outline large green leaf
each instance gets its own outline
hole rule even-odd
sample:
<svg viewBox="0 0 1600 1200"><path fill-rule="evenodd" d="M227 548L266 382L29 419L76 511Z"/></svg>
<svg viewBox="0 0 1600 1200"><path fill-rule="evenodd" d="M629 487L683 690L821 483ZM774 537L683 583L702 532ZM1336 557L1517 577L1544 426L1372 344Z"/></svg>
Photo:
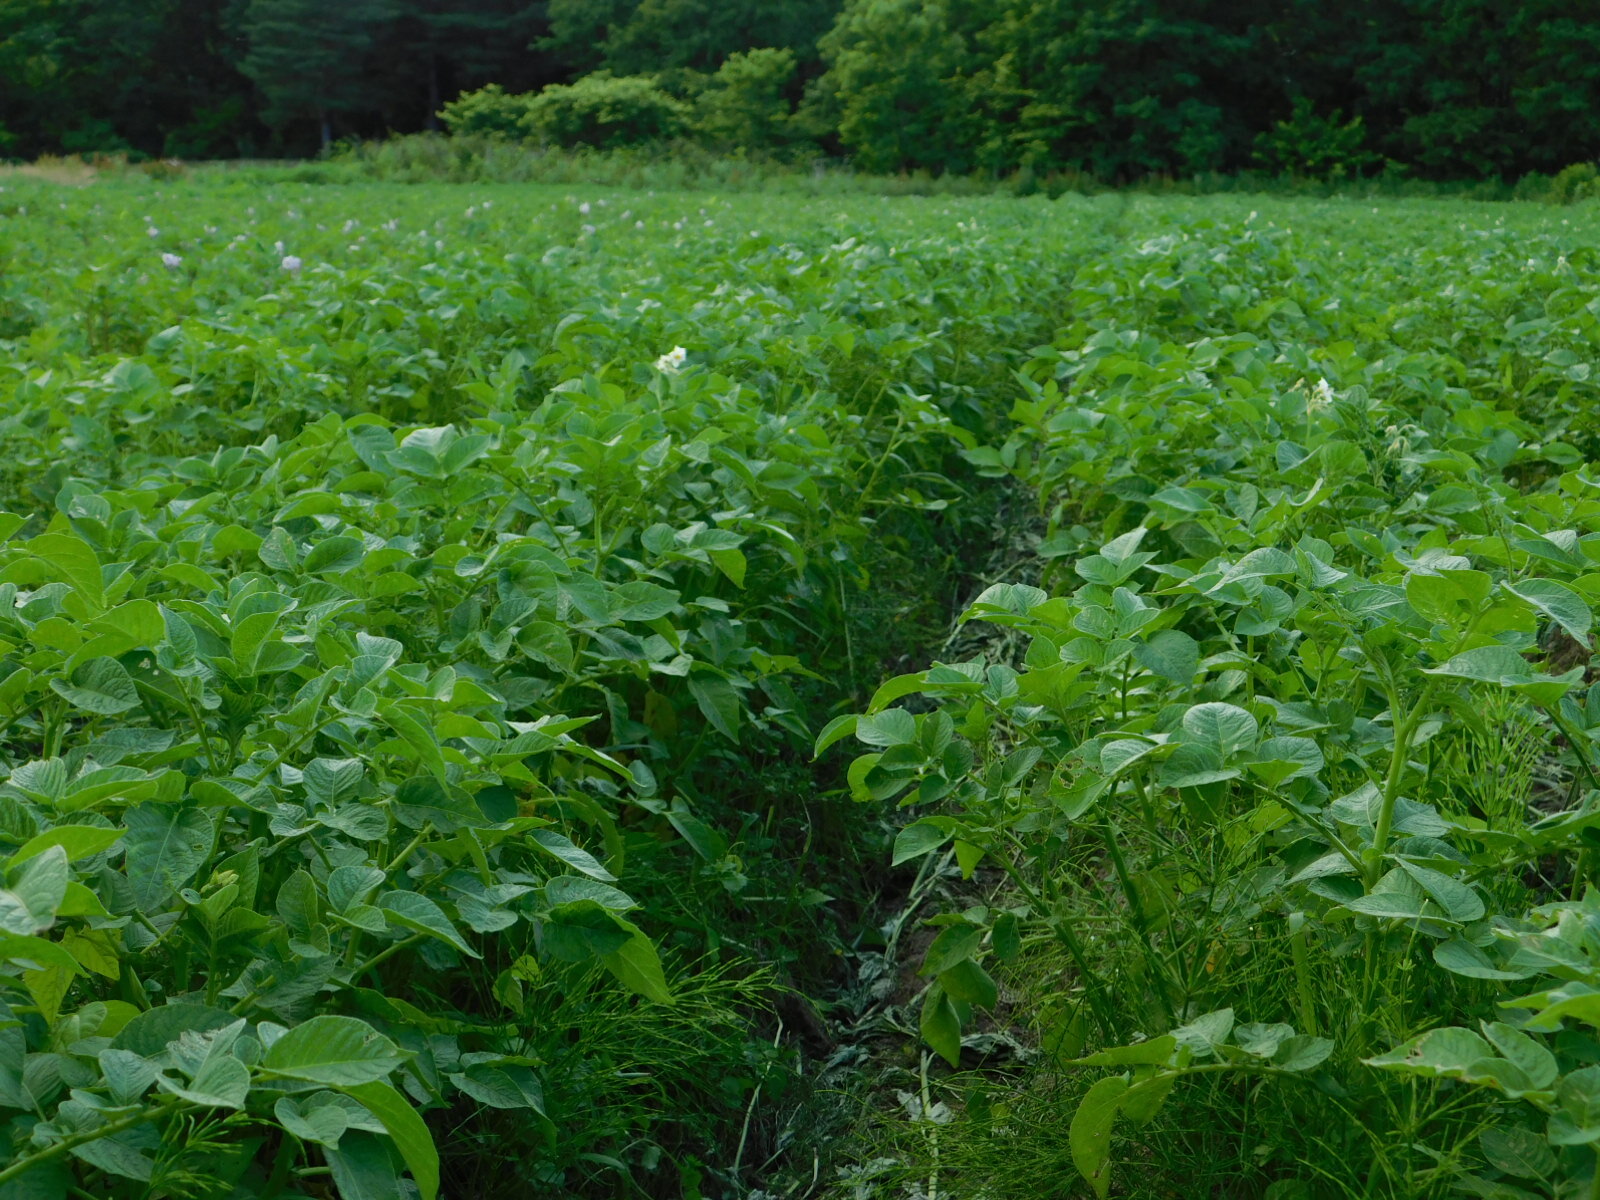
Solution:
<svg viewBox="0 0 1600 1200"><path fill-rule="evenodd" d="M118 715L139 706L139 698L135 683L121 663L108 657L90 659L75 670L69 680L51 679L51 687L76 708L96 715Z"/></svg>
<svg viewBox="0 0 1600 1200"><path fill-rule="evenodd" d="M480 958L481 954L465 941L443 910L429 898L413 892L390 892L378 898L377 905L391 924L436 938L472 958Z"/></svg>
<svg viewBox="0 0 1600 1200"><path fill-rule="evenodd" d="M261 1065L270 1074L322 1084L330 1087L345 1088L384 1079L404 1061L404 1055L394 1043L363 1021L346 1016L320 1015L284 1032L269 1044Z"/></svg>
<svg viewBox="0 0 1600 1200"><path fill-rule="evenodd" d="M131 893L138 908L147 915L155 915L172 893L192 880L211 853L215 832L211 818L206 811L195 807L146 803L129 810L125 815L126 870Z"/></svg>
<svg viewBox="0 0 1600 1200"><path fill-rule="evenodd" d="M439 1190L440 1166L438 1153L427 1125L407 1100L388 1083L374 1081L369 1083L346 1086L343 1090L359 1102L379 1119L393 1140L419 1188L423 1200L435 1200Z"/></svg>
<svg viewBox="0 0 1600 1200"><path fill-rule="evenodd" d="M1112 1129L1122 1101L1129 1088L1128 1080L1118 1075L1096 1081L1079 1102L1071 1120L1068 1133L1069 1146L1074 1166L1100 1200L1105 1200L1110 1190L1110 1158Z"/></svg>

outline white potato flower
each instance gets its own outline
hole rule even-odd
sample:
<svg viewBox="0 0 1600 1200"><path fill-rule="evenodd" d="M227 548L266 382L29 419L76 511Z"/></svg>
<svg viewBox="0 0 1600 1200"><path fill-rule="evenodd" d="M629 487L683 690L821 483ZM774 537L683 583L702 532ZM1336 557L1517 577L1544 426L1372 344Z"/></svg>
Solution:
<svg viewBox="0 0 1600 1200"><path fill-rule="evenodd" d="M677 346L657 359L655 363L656 369L665 372L676 372L681 369L686 359L687 351L682 346Z"/></svg>
<svg viewBox="0 0 1600 1200"><path fill-rule="evenodd" d="M298 272L302 266L302 258L292 255L287 255L283 257L281 264L283 270L291 272Z"/></svg>
<svg viewBox="0 0 1600 1200"><path fill-rule="evenodd" d="M169 269L175 269L179 267L183 261L181 256L170 252L165 252L160 256L165 267Z"/></svg>

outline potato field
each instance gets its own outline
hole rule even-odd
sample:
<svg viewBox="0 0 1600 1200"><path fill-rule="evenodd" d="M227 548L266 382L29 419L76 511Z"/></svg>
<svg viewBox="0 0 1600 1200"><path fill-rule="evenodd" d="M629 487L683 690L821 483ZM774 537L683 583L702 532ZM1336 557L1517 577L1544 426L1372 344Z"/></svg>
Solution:
<svg viewBox="0 0 1600 1200"><path fill-rule="evenodd" d="M357 1200L551 1197L722 1200L1048 1200L1072 1197L1600 1197L1600 663L1591 665L1600 568L1600 208L1437 201L1103 196L928 198L469 185L294 184L265 170L59 185L13 173L0 178L0 1200Z"/></svg>

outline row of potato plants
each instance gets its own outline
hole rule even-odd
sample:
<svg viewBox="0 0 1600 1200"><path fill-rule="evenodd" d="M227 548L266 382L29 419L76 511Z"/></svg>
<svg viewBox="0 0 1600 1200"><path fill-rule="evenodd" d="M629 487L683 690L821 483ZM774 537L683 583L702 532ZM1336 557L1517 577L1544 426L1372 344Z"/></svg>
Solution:
<svg viewBox="0 0 1600 1200"><path fill-rule="evenodd" d="M1094 1195L1111 1193L1118 1137L1150 1125L1190 1082L1226 1076L1236 1102L1209 1090L1188 1119L1144 1136L1159 1164L1164 1141L1235 1113L1243 1093L1268 1097L1247 1134L1271 1147L1247 1173L1273 1196L1472 1194L1505 1198L1600 1194L1600 895L1592 887L1600 827L1600 691L1589 665L1600 580L1600 478L1585 460L1593 256L1526 261L1527 241L1438 237L1411 249L1422 277L1451 279L1442 296L1391 273L1364 291L1281 229L1183 229L1079 270L1067 302L1075 317L1022 371L1010 437L966 455L986 474L1018 480L1040 503L1032 582L994 584L961 617L992 627L988 652L888 679L862 711L834 719L815 744L859 743L848 773L854 797L909 809L892 861L937 861L969 881L966 905L942 914L922 964L921 1038L954 1067L1018 978L1049 972L1040 1024L1050 1066L1081 1068L1067 1140L1072 1162ZM1139 1190L1152 1158L1132 1150L1124 1187Z"/></svg>
<svg viewBox="0 0 1600 1200"><path fill-rule="evenodd" d="M4 496L17 515L0 518L0 849L6 874L0 896L0 1196L339 1194L347 1199L470 1188L675 1193L722 1169L739 1115L784 1071L749 1014L771 1002L774 966L805 957L770 914L827 903L815 877L782 882L757 838L811 842L809 797L763 794L751 777L801 755L817 724L805 704L850 664L849 607L889 537L960 498L944 468L974 442L973 383L1015 358L1028 281L923 230L926 252L910 259L821 222L747 233L763 208L643 259L632 206L666 224L662 201L502 195L494 206L368 189L402 217L362 226L354 194L246 198L197 189L16 201L7 242ZM729 281L708 295L698 282L711 269Z"/></svg>

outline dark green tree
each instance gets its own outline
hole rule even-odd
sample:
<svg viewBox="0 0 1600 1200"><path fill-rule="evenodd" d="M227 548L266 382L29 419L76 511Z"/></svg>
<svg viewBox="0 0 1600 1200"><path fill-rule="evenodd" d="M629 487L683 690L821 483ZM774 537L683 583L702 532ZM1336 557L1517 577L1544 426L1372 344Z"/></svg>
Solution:
<svg viewBox="0 0 1600 1200"><path fill-rule="evenodd" d="M549 35L541 45L576 74L603 68L621 76L685 70L714 72L730 54L754 48L790 48L802 64L817 61L817 44L841 8L839 0L628 0L548 0Z"/></svg>
<svg viewBox="0 0 1600 1200"><path fill-rule="evenodd" d="M334 118L371 108L368 55L378 37L397 16L393 0L251 0L242 25L249 46L240 67L255 83L263 97L262 115L266 123L281 130L296 121L316 120L324 149L332 142Z"/></svg>
<svg viewBox="0 0 1600 1200"><path fill-rule="evenodd" d="M373 57L374 72L368 80L369 93L385 113L387 129L439 128L437 113L444 103L459 93L496 82L512 92L529 90L570 77L549 54L529 47L544 34L544 5L526 0L391 0L393 18L386 27Z"/></svg>

